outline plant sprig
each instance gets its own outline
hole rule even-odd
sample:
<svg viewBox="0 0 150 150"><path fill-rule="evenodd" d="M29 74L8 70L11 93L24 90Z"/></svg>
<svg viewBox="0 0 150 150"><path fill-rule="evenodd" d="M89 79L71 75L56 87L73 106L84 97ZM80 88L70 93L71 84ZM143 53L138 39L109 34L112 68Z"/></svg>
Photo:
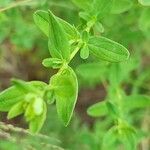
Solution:
<svg viewBox="0 0 150 150"><path fill-rule="evenodd" d="M78 92L78 83L76 74L70 66L71 61L80 51L80 57L83 59L87 59L90 55L94 55L98 59L110 62L115 62L126 61L129 57L129 53L127 49L122 45L107 38L102 36L98 36L94 34L95 26L98 24L101 28L103 30L102 24L98 21L107 14L106 8L110 8L111 2L105 3L101 0L102 4L100 7L104 9L91 9L91 13L85 12L79 15L87 21L80 30L74 26L65 21L60 18L55 16L50 10L47 11L39 10L34 13L34 19L35 23L40 29L48 38L48 46L50 57L43 60L42 64L46 67L50 67L54 69L58 69L58 72L50 78L50 82L47 84L39 81L35 81L27 82L19 80L13 80L13 86L7 89L0 93L0 111L8 111L8 119L10 119L22 114L23 114L27 122L29 122L29 127L30 131L34 133L39 132L43 125L45 121L47 112L47 104L52 104L56 101L57 112L60 119L66 127L68 125L71 119L75 106L77 100ZM95 0L92 7L95 8L97 4Z"/></svg>

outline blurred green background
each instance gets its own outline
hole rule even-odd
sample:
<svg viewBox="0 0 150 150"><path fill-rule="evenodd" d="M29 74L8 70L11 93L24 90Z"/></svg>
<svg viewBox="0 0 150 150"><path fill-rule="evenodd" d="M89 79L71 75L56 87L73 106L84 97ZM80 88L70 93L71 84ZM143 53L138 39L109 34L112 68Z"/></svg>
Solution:
<svg viewBox="0 0 150 150"><path fill-rule="evenodd" d="M76 150L101 150L103 137L112 124L112 120L108 117L100 117L94 118L87 115L87 108L93 104L102 100L104 100L106 95L110 94L113 87L109 89L109 85L119 83L123 90L127 95L138 94L144 94L150 96L150 7L139 4L137 0L132 0L130 7L126 7L124 11L119 11L109 15L101 20L105 30L102 35L120 43L129 49L130 53L130 58L127 62L116 64L108 64L102 61L98 62L95 59L91 57L86 60L81 60L78 55L73 61L72 66L78 75L79 85L79 95L74 116L69 126L65 127L61 124L57 117L55 107L50 106L48 112L47 120L41 132L43 135L47 135L49 139L39 136L36 137L27 133L23 130L19 129L28 127L22 117L11 120L6 120L6 113L0 113L0 120L6 124L0 124L0 150L18 150L51 149L62 149L56 146L59 146L65 149ZM55 15L67 21L71 24L76 26L81 23L78 13L79 13L79 9L76 4L76 0L15 0L0 0L0 91L10 86L10 79L13 77L22 79L27 81L36 80L40 80L45 82L49 82L49 77L54 74L56 70L45 69L41 63L43 59L48 57L49 55L46 37L39 30L34 23L33 18L33 13L39 9L45 10L49 9L53 11ZM150 150L150 141L149 137L150 133L150 108L145 108L143 109L137 109L128 114L130 122L137 128L138 128L137 149L142 150ZM116 148L116 144L109 148L105 148L105 150L117 150L115 149L123 150L122 146ZM9 123L19 127L17 131L12 127L6 127Z"/></svg>

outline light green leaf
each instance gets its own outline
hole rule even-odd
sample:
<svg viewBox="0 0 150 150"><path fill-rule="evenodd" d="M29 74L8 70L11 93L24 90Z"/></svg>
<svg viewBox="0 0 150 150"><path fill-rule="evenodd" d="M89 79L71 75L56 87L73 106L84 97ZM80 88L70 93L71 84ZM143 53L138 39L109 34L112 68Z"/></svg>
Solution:
<svg viewBox="0 0 150 150"><path fill-rule="evenodd" d="M93 0L72 0L75 5L81 9L89 11L91 7L91 4Z"/></svg>
<svg viewBox="0 0 150 150"><path fill-rule="evenodd" d="M52 67L53 69L57 69L61 67L63 63L64 62L60 59L56 58L48 58L44 59L42 63L44 65L42 66L48 67Z"/></svg>
<svg viewBox="0 0 150 150"><path fill-rule="evenodd" d="M113 0L94 0L93 3L93 10L94 14L98 17L99 20L109 14L112 6Z"/></svg>
<svg viewBox="0 0 150 150"><path fill-rule="evenodd" d="M77 100L78 90L78 84L76 75L73 70L69 67L68 67L60 73L55 75L51 80L51 84L53 88L54 86L54 95L56 99L56 105L59 118L61 119L65 126L67 126L72 116L75 105Z"/></svg>
<svg viewBox="0 0 150 150"><path fill-rule="evenodd" d="M34 86L31 85L33 84L29 84L29 83L19 79L13 79L11 80L14 85L19 89L25 92L25 93L30 92L35 92L36 90Z"/></svg>
<svg viewBox="0 0 150 150"><path fill-rule="evenodd" d="M7 118L10 119L15 117L23 113L24 112L23 105L23 101L22 101L20 102L19 102L13 106L11 108L8 113L8 114Z"/></svg>
<svg viewBox="0 0 150 150"><path fill-rule="evenodd" d="M82 19L87 21L87 22L91 20L91 15L87 12L79 12L80 19L81 17Z"/></svg>
<svg viewBox="0 0 150 150"><path fill-rule="evenodd" d="M100 22L96 22L96 24L94 26L94 31L95 35L98 35L104 32L104 28L102 24Z"/></svg>
<svg viewBox="0 0 150 150"><path fill-rule="evenodd" d="M82 39L84 43L87 43L89 39L89 33L87 31L83 31L81 37L82 35Z"/></svg>
<svg viewBox="0 0 150 150"><path fill-rule="evenodd" d="M138 2L144 6L150 6L150 0L138 0Z"/></svg>
<svg viewBox="0 0 150 150"><path fill-rule="evenodd" d="M115 14L119 14L129 10L133 5L133 1L129 0L121 0L117 1L119 0L114 0L113 3L111 11L111 13Z"/></svg>
<svg viewBox="0 0 150 150"><path fill-rule="evenodd" d="M91 37L88 44L89 48L91 53L96 56L96 57L106 61L113 62L118 62L127 60L129 57L129 53L128 51L125 47L118 43L104 37Z"/></svg>
<svg viewBox="0 0 150 150"><path fill-rule="evenodd" d="M116 147L115 142L117 141L118 137L118 131L117 126L114 126L106 132L103 138L102 145L102 150L111 149L112 146L113 148L114 144Z"/></svg>
<svg viewBox="0 0 150 150"><path fill-rule="evenodd" d="M150 107L150 97L149 97L145 95L133 95L129 96L126 96L124 99L124 109L127 110L132 111L134 109L141 108Z"/></svg>
<svg viewBox="0 0 150 150"><path fill-rule="evenodd" d="M18 102L22 100L23 100L23 99L25 95L25 93L14 86L11 87L5 90L0 93L0 111L9 111L12 106Z"/></svg>
<svg viewBox="0 0 150 150"><path fill-rule="evenodd" d="M39 132L43 125L46 119L47 109L46 103L44 103L43 108L43 113L41 115L33 117L35 118L33 119L29 122L29 128L30 132L35 133Z"/></svg>
<svg viewBox="0 0 150 150"><path fill-rule="evenodd" d="M49 11L49 39L48 43L49 49L51 56L55 58L55 57L61 59L65 59L66 61L69 60L70 54L70 50L69 43L67 37L65 33L65 31L62 26L56 18L52 13L52 12Z"/></svg>
<svg viewBox="0 0 150 150"><path fill-rule="evenodd" d="M128 150L136 150L136 133L134 129L127 127L129 128L122 128L121 130L122 134L120 138L124 145L124 148Z"/></svg>
<svg viewBox="0 0 150 150"><path fill-rule="evenodd" d="M108 110L106 101L101 101L103 102L99 102L89 107L87 111L88 115L95 117L97 117L104 116L108 114Z"/></svg>
<svg viewBox="0 0 150 150"><path fill-rule="evenodd" d="M24 115L27 122L31 121L34 117L35 119L35 112L34 114L32 103L29 103L25 109L25 111Z"/></svg>
<svg viewBox="0 0 150 150"><path fill-rule="evenodd" d="M87 59L89 56L89 49L87 45L85 45L80 51L80 57L83 59Z"/></svg>
<svg viewBox="0 0 150 150"><path fill-rule="evenodd" d="M49 15L47 11L39 10L35 12L33 17L34 17L35 24L39 27L42 32L48 37L50 36L49 33ZM75 27L74 27L67 22L55 16L55 17L57 20L62 26L65 31L66 34L69 40L72 40L77 38L78 36L78 32Z"/></svg>

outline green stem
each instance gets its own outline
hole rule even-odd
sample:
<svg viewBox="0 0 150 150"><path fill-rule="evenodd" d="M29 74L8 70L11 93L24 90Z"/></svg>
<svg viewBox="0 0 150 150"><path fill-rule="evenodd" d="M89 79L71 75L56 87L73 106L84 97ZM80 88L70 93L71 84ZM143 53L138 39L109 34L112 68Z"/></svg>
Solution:
<svg viewBox="0 0 150 150"><path fill-rule="evenodd" d="M78 45L71 54L70 56L69 63L71 61L80 49L82 45L82 42L79 42Z"/></svg>

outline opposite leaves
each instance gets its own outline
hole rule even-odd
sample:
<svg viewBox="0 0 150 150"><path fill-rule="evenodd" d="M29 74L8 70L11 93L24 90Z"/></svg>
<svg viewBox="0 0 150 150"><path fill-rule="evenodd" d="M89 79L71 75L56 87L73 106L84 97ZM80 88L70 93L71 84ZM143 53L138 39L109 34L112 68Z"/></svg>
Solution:
<svg viewBox="0 0 150 150"><path fill-rule="evenodd" d="M34 21L35 23L40 29L47 37L52 36L50 35L49 34L49 15L47 11L39 10L35 12L33 16L34 17ZM75 39L78 35L78 33L76 29L74 28L76 27L74 27L65 21L60 18L59 18L55 16L55 18L62 26L65 31L66 34L69 40Z"/></svg>
<svg viewBox="0 0 150 150"><path fill-rule="evenodd" d="M96 56L98 58L102 59L106 61L113 62L118 62L127 60L129 57L129 53L127 49L125 47L118 43L104 37L91 37L88 44L89 46L90 52Z"/></svg>
<svg viewBox="0 0 150 150"><path fill-rule="evenodd" d="M78 88L78 84L76 76L73 70L69 67L60 72L54 76L53 76L51 80L51 84L54 89L54 94L56 101L56 105L59 118L61 119L65 126L67 126L72 116L75 105L77 100Z"/></svg>

